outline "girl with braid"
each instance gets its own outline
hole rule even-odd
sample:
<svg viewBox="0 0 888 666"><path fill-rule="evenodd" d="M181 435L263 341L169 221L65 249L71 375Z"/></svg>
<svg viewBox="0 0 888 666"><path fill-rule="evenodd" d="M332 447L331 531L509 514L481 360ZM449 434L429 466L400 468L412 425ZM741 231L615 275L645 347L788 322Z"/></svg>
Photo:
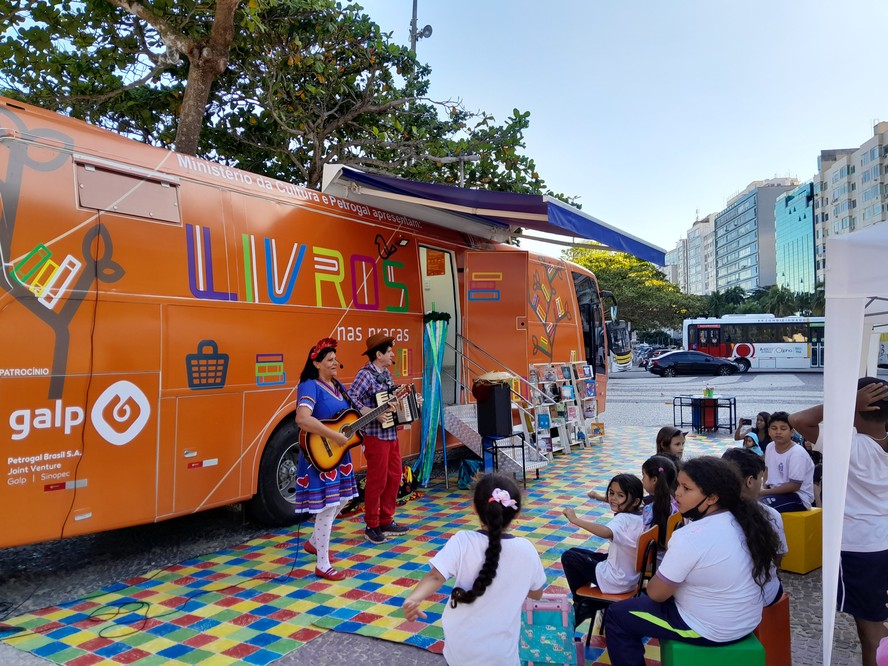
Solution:
<svg viewBox="0 0 888 666"><path fill-rule="evenodd" d="M540 558L534 547L528 540L504 532L521 509L521 495L516 483L510 478L495 474L481 476L475 485L473 505L481 525L478 531L457 531L430 561L431 571L422 578L402 605L405 616L410 621L427 616L420 609L420 603L439 590L448 579L456 579L442 618L445 641L444 656L448 664L463 666L501 664L519 666L518 649L522 607L525 597L540 599L547 580Z"/></svg>

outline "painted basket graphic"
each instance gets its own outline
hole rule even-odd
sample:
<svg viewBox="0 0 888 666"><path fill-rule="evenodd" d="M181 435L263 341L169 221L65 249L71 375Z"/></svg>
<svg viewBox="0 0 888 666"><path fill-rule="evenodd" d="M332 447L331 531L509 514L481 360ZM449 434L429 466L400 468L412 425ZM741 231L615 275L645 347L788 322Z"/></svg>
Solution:
<svg viewBox="0 0 888 666"><path fill-rule="evenodd" d="M229 360L229 354L219 353L217 343L213 340L201 340L197 347L197 353L186 355L186 370L189 388L193 390L215 389L224 387L226 378Z"/></svg>

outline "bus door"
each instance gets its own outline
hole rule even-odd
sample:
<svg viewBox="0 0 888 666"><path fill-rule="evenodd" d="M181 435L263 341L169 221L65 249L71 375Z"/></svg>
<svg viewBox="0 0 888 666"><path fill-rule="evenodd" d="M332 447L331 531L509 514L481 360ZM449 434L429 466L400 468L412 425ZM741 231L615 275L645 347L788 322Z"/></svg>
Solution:
<svg viewBox="0 0 888 666"><path fill-rule="evenodd" d="M810 367L815 368L824 368L824 323L810 323Z"/></svg>
<svg viewBox="0 0 888 666"><path fill-rule="evenodd" d="M465 290L465 335L470 342L463 351L466 357L465 373L462 377L463 385L470 389L473 378L487 371L501 371L507 368L522 376L528 372L527 292L528 276L528 252L494 252L468 251L466 255L464 278Z"/></svg>
<svg viewBox="0 0 888 666"><path fill-rule="evenodd" d="M727 357L727 352L726 345L722 344L721 331L720 326L712 326L710 327L698 325L694 350L702 352L719 357Z"/></svg>
<svg viewBox="0 0 888 666"><path fill-rule="evenodd" d="M446 344L443 349L442 392L444 403L449 405L457 403L457 393L456 388L458 379L456 357L456 334L460 330L457 298L458 288L453 252L420 245L419 255L422 278L423 311L445 312L452 315L447 329Z"/></svg>

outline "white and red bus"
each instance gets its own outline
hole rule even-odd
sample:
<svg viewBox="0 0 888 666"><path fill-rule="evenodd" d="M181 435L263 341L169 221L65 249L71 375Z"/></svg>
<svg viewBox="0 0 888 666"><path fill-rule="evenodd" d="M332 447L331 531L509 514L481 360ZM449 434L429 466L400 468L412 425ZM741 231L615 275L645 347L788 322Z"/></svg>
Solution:
<svg viewBox="0 0 888 666"><path fill-rule="evenodd" d="M742 373L750 370L785 371L823 370L824 356L824 317L776 317L770 314L750 314L746 315L727 315L720 318L685 319L683 323L683 345L685 349L704 352L714 356L734 360Z"/></svg>

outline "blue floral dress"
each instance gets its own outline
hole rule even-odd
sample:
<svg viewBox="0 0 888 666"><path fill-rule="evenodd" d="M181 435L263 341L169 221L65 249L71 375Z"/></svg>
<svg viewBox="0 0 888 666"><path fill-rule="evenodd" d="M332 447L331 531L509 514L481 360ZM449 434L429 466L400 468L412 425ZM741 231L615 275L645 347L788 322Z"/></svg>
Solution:
<svg viewBox="0 0 888 666"><path fill-rule="evenodd" d="M342 502L358 496L354 465L349 452L346 452L338 467L328 472L320 472L308 462L304 455L300 454L297 469L295 504L295 513L318 513L328 507L337 506ZM297 407L305 406L312 409L312 415L318 419L329 419L348 407L348 403L337 389L319 380L309 380L299 385Z"/></svg>

